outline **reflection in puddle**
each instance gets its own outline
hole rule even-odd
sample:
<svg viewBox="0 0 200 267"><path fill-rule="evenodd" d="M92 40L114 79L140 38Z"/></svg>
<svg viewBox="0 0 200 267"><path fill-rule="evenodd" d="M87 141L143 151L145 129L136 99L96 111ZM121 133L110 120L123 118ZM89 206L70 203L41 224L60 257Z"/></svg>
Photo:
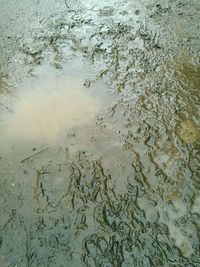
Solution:
<svg viewBox="0 0 200 267"><path fill-rule="evenodd" d="M53 144L61 140L66 137L67 131L71 128L87 124L96 114L100 108L100 100L96 97L92 96L86 88L82 86L83 80L79 78L68 75L66 76L55 77L55 74L49 74L36 82L31 90L26 88L15 102L12 106L13 111L3 116L3 125L1 125L1 135L4 145L13 146L27 142L33 144Z"/></svg>

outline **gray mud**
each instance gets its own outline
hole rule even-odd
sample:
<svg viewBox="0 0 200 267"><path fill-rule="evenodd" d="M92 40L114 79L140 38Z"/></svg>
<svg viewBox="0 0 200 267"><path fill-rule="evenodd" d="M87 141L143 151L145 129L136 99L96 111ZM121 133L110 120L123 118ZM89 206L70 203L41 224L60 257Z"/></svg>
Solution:
<svg viewBox="0 0 200 267"><path fill-rule="evenodd" d="M147 1L101 1L35 0L31 1L21 0L12 1L0 0L0 266L23 267L80 267L84 266L97 267L200 266L200 71L200 4L199 0Z"/></svg>

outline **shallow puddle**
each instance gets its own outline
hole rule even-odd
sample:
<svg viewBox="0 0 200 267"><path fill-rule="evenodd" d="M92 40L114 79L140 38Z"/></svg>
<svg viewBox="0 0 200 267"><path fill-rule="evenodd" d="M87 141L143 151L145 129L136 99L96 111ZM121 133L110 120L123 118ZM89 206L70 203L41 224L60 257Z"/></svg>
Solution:
<svg viewBox="0 0 200 267"><path fill-rule="evenodd" d="M0 141L1 153L5 154L19 150L20 154L24 150L46 146L51 145L56 145L66 143L69 130L75 127L80 127L89 123L106 104L105 95L105 84L98 82L88 87L84 86L85 77L91 76L92 74L90 69L86 67L85 70L79 63L79 67L66 67L62 70L58 70L45 66L38 68L33 77L25 80L21 85L15 98L10 98L7 102L7 111L1 114L1 139Z"/></svg>

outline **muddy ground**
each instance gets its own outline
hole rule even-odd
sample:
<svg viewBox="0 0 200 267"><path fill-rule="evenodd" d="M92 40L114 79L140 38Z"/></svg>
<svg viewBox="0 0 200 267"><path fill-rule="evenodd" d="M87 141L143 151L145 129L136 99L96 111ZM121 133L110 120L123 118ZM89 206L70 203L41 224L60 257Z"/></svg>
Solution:
<svg viewBox="0 0 200 267"><path fill-rule="evenodd" d="M97 267L200 266L200 70L200 2L196 0L170 0L166 1L148 0L97 1L43 0L0 0L0 266L23 267L80 267L84 266Z"/></svg>

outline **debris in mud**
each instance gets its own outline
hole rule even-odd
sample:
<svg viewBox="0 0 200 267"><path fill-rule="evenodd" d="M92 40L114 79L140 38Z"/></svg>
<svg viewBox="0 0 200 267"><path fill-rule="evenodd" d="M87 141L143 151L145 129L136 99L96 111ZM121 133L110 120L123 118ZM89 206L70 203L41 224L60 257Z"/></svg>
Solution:
<svg viewBox="0 0 200 267"><path fill-rule="evenodd" d="M27 157L22 160L21 159L21 163L25 163L23 162L27 161L32 158L39 155L41 153L47 150L49 147L45 148Z"/></svg>

